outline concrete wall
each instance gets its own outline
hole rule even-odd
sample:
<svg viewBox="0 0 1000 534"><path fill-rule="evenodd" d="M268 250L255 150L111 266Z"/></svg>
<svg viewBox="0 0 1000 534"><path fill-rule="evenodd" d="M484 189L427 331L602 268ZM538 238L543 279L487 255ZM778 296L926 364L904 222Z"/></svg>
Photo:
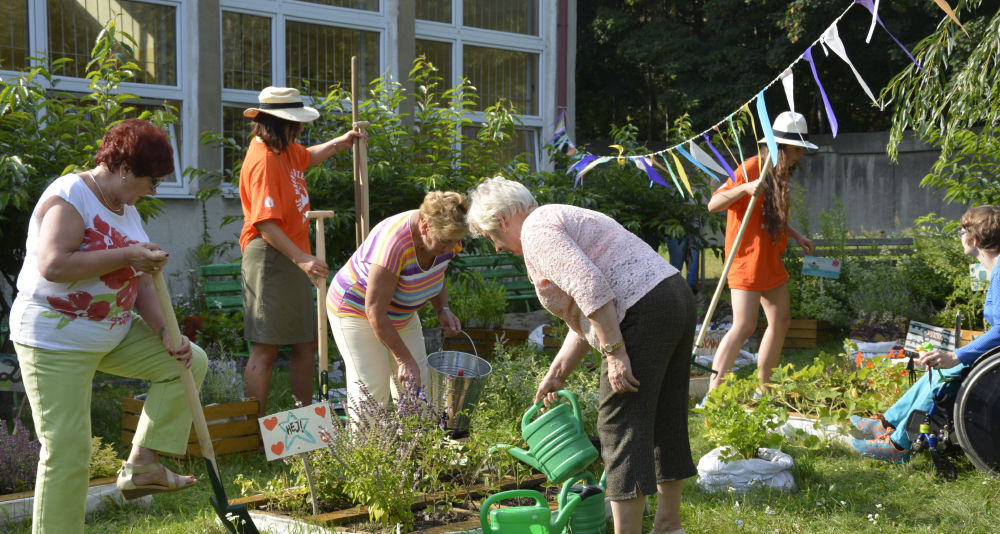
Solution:
<svg viewBox="0 0 1000 534"><path fill-rule="evenodd" d="M938 155L938 150L922 143L909 136L900 144L898 160L895 164L887 157L888 132L841 134L835 139L829 136L813 136L810 140L821 147L816 154L806 156L801 160L794 179L806 191L806 207L810 214L810 230L815 233L819 230L818 212L834 206L836 198L844 204L850 230L854 233L880 231L887 235L911 227L915 218L934 212L942 216L957 218L967 209L965 205L945 203L942 193L919 187L920 182L929 172Z"/></svg>

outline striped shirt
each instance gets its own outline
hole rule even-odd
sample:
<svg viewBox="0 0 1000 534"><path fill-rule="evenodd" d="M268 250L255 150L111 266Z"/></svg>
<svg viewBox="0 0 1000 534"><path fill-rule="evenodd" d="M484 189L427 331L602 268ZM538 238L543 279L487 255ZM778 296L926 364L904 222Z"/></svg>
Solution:
<svg viewBox="0 0 1000 534"><path fill-rule="evenodd" d="M365 317L365 301L370 264L378 265L395 274L399 279L388 310L388 316L397 330L406 326L426 301L440 293L444 284L444 275L450 261L462 248L457 244L454 250L434 258L429 268L425 270L419 266L409 225L410 218L417 210L411 210L385 219L374 227L361 246L338 272L332 283L327 296L327 311L341 317Z"/></svg>

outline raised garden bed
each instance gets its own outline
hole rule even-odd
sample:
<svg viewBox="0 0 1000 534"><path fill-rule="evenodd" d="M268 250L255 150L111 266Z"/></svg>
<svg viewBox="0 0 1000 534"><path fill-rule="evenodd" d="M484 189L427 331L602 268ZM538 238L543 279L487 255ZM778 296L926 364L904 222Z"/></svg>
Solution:
<svg viewBox="0 0 1000 534"><path fill-rule="evenodd" d="M260 445L257 418L259 404L257 398L250 398L241 402L210 405L202 407L216 455L257 450ZM121 403L123 408L121 442L123 446L130 448L145 401L126 396ZM192 426L186 452L186 457L201 457L201 449ZM165 455L180 458L184 456L167 454Z"/></svg>
<svg viewBox="0 0 1000 534"><path fill-rule="evenodd" d="M486 494L516 488L536 488L547 480L543 474L536 474L519 483L514 478L508 478L497 487L490 487L480 484L447 496L442 494L430 494L421 496L412 503L411 508L415 513L416 520L414 526L416 532L442 533L472 530L479 527L478 510L464 508L462 504L483 498ZM365 506L350 506L335 510L324 511L316 515L294 516L273 508L279 499L275 496L255 495L229 500L232 505L246 504L253 512L255 519L260 516L263 521L285 524L294 523L300 524L295 530L291 529L283 532L376 532L369 523L369 509ZM419 511L424 510L434 504L440 504L449 503L448 509L456 511L456 515L448 519L449 523L443 524L436 514L429 519L423 519ZM307 499L308 490L304 488L288 489L284 496L302 495Z"/></svg>

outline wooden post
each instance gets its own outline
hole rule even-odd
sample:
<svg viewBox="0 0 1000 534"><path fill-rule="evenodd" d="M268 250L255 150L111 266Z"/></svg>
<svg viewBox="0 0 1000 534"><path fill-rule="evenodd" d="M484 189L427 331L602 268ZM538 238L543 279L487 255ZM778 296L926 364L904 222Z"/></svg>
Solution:
<svg viewBox="0 0 1000 534"><path fill-rule="evenodd" d="M323 401L327 400L328 388L328 346L326 302L326 278L322 277L316 281L317 293L317 304L318 344L317 348L318 356L320 397ZM326 263L324 220L334 216L334 211L315 211L311 210L306 213L307 218L315 218L315 234L316 244L315 249L316 257Z"/></svg>
<svg viewBox="0 0 1000 534"><path fill-rule="evenodd" d="M359 247L367 236L370 228L369 211L369 200L367 162L367 140L356 137L354 141L353 162L354 191L356 222L356 246ZM358 120L358 106L359 108L357 57L352 55L351 63L352 123L352 127L364 134L369 123Z"/></svg>

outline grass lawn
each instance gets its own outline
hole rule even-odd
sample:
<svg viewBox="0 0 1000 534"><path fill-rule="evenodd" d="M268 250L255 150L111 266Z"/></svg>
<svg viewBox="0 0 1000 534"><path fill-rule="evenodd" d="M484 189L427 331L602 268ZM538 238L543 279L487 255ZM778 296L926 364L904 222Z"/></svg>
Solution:
<svg viewBox="0 0 1000 534"><path fill-rule="evenodd" d="M694 478L686 481L682 505L683 522L688 533L746 532L761 533L930 532L991 533L1000 525L1000 480L977 471L964 458L959 464L959 481L945 484L936 480L930 458L922 455L903 465L891 465L862 457L845 449L831 446L812 451L787 441L783 448L797 463L794 473L800 490L792 494L759 490L745 495L707 493L698 488ZM87 533L224 533L215 523L215 515L209 503L211 492L201 459L186 462L166 461L177 472L198 474L201 482L193 489L157 496L149 510L128 506L105 513L87 524ZM240 473L263 484L288 472L283 462L266 462L260 453L220 456L220 465L229 498L240 496L239 489L232 481ZM94 432L109 441L118 441L121 399L130 389L118 386L103 386L94 392ZM291 408L286 370L276 368L269 405L271 412ZM694 413L688 420L695 461L712 448L702 436L704 422ZM786 350L782 360L798 366L810 362L818 349ZM0 526L0 531L19 534L31 531L28 523ZM823 348L828 351L837 351L840 345L839 339Z"/></svg>

